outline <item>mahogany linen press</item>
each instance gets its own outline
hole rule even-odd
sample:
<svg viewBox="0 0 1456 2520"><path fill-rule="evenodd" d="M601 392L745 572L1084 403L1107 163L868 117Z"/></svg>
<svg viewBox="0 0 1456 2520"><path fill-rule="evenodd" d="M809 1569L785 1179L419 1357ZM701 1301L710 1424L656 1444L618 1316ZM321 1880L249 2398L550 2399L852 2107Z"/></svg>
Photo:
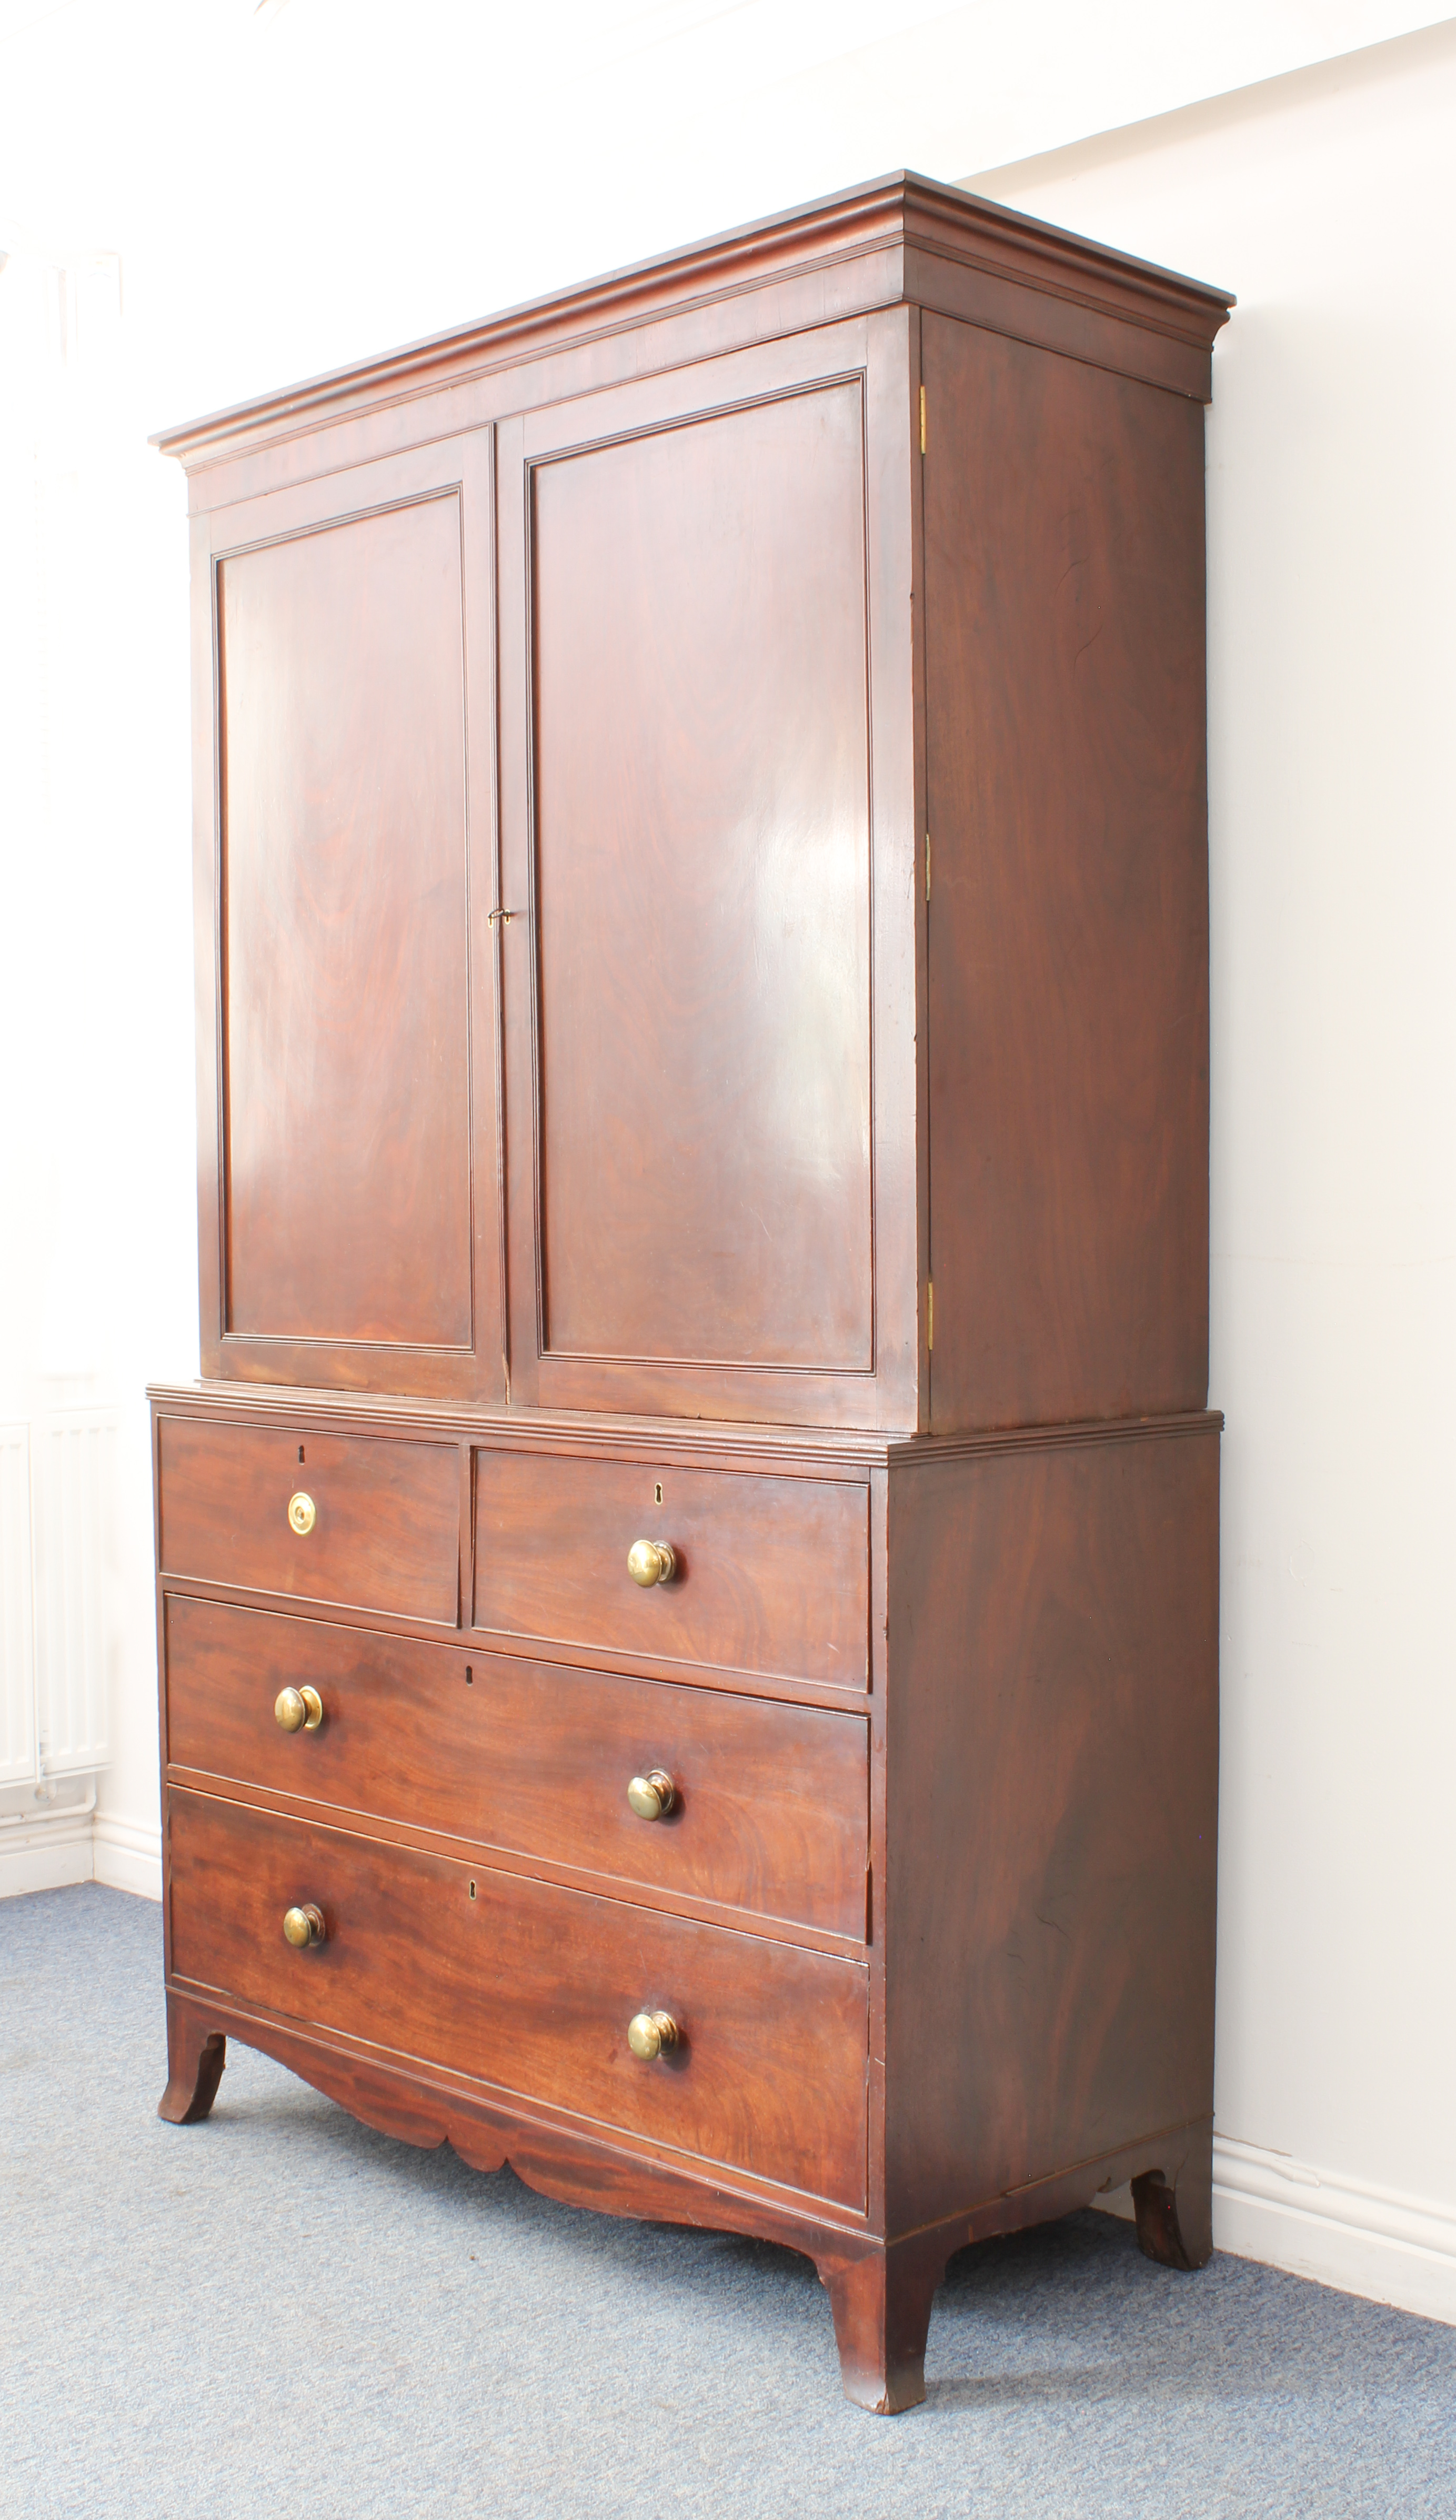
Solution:
<svg viewBox="0 0 1456 2520"><path fill-rule="evenodd" d="M169 2119L205 2117L232 2036L266 2051L373 2126L597 2209L761 2234L811 2256L830 2293L846 2392L885 2411L919 2401L932 2298L951 2252L1132 2182L1143 2248L1178 2268L1209 2253L1216 1778L1218 1425L1208 1409L1204 403L1229 297L934 183L900 174L162 436L191 480L203 1381L153 1392L163 1775Z"/></svg>

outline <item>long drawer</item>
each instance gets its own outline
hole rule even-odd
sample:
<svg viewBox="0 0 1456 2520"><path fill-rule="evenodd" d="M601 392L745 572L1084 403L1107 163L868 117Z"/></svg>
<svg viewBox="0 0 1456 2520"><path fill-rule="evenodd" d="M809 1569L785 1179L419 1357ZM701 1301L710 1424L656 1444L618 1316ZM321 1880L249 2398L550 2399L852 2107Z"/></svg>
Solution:
<svg viewBox="0 0 1456 2520"><path fill-rule="evenodd" d="M868 1753L866 1718L704 1688L566 1668L242 1609L184 1595L166 1600L167 1756L173 1765L520 1852L524 1855L863 1940L866 1909ZM280 1691L311 1687L324 1716L316 1728L283 1732L274 1716ZM671 1807L657 1821L640 1818L627 1799L628 1783L658 1771L673 1781Z"/></svg>
<svg viewBox="0 0 1456 2520"><path fill-rule="evenodd" d="M429 2063L694 2157L861 2210L866 2190L867 1971L862 1963L278 1817L174 1787L168 1793L172 1976L251 2006ZM631 2052L627 2027L642 2012L661 2012L677 2027L678 2043L650 2062ZM315 1907L326 1934L318 1948L294 1949L283 1934L287 1911Z"/></svg>
<svg viewBox="0 0 1456 2520"><path fill-rule="evenodd" d="M159 1421L159 1544L160 1568L167 1574L456 1626L459 1614L460 1455L453 1445L370 1436L350 1437L163 1417Z"/></svg>
<svg viewBox="0 0 1456 2520"><path fill-rule="evenodd" d="M864 1689L868 1681L869 1602L868 1487L862 1482L711 1471L503 1450L476 1454L474 1626L532 1642L553 1642ZM642 1587L628 1574L628 1554L638 1540L669 1544L675 1563L670 1580Z"/></svg>

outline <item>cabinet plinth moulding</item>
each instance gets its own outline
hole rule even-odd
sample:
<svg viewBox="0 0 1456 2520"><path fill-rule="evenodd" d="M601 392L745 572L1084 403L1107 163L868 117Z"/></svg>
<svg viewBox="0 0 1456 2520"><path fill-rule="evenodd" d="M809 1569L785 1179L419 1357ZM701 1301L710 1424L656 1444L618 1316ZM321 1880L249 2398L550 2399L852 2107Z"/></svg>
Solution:
<svg viewBox="0 0 1456 2520"><path fill-rule="evenodd" d="M593 2207L764 2233L812 2256L830 2293L847 2394L886 2412L918 2401L933 2293L952 2251L1134 2181L1143 2246L1178 2269L1206 2256L1212 2058L1218 1425L1207 1406L1207 966L1202 413L1226 295L903 174L173 432L193 514L202 1384L154 1392L172 2119L205 2115L231 2036L261 2047L373 2123Z"/></svg>

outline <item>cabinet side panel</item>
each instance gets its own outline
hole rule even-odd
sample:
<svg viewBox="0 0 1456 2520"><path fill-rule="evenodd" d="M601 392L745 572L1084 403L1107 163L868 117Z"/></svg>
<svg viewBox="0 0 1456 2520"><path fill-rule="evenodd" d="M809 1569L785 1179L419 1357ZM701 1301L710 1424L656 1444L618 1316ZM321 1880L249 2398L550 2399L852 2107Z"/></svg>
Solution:
<svg viewBox="0 0 1456 2520"><path fill-rule="evenodd" d="M1194 401L930 314L922 331L928 422L924 479L927 607L932 1269L936 1291L931 1418L935 1430L1154 1415L1205 1406L1207 1370L1207 921L1203 411Z"/></svg>
<svg viewBox="0 0 1456 2520"><path fill-rule="evenodd" d="M890 1488L887 1724L887 2228L909 2230L1212 2112L1217 1768L1217 1434L1211 1430L1015 1452L895 1473Z"/></svg>

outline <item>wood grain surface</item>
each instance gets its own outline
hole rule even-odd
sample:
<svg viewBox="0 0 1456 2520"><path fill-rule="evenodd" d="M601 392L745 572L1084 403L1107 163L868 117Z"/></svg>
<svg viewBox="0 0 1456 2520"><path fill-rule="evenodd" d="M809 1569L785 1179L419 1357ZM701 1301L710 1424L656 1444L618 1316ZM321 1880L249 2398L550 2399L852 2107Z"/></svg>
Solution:
<svg viewBox="0 0 1456 2520"><path fill-rule="evenodd" d="M1203 415L1195 402L930 315L921 334L928 413L925 499L928 816L933 869L928 918L932 1272L936 1295L931 1412L934 1429L1156 1414L1204 1406L1207 1381L1207 922Z"/></svg>
<svg viewBox="0 0 1456 2520"><path fill-rule="evenodd" d="M524 1406L904 1428L917 1423L915 757L908 318L901 311L778 339L502 424L497 436L502 880L514 915L502 950L512 1398Z"/></svg>
<svg viewBox="0 0 1456 2520"><path fill-rule="evenodd" d="M554 1456L481 1451L476 1457L475 1627L525 1638L550 1638L864 1688L868 1678L869 1567L867 1484L702 1472ZM670 1544L679 1567L671 1582L643 1589L627 1574L627 1553L638 1539Z"/></svg>
<svg viewBox="0 0 1456 2520"><path fill-rule="evenodd" d="M1218 1750L1218 1441L1214 1431L1008 1454L891 1472L889 1509L889 1671L887 1686L887 2222L891 2233L912 2229L1165 2130L1211 2118Z"/></svg>
<svg viewBox="0 0 1456 2520"><path fill-rule="evenodd" d="M458 1623L460 1454L454 1446L229 1424L162 1416L157 1422L158 1538L159 1566L166 1574L411 1616L454 1627ZM305 1537L296 1534L287 1518L291 1499L299 1490L312 1499L317 1520Z"/></svg>
<svg viewBox="0 0 1456 2520"><path fill-rule="evenodd" d="M855 380L535 465L531 562L544 1343L554 1354L867 1370L872 1360L868 751L862 391Z"/></svg>
<svg viewBox="0 0 1456 2520"><path fill-rule="evenodd" d="M1202 412L1223 295L919 178L897 176L173 435L192 477L203 1370L282 1389L156 1396L169 2041L168 2117L205 2115L231 2036L253 2040L372 2123L584 2203L760 2232L809 2249L832 2295L846 2390L867 2408L917 2401L933 2292L949 2252L1133 2181L1141 2244L1168 2267L1195 2267L1208 2248L1217 1754L1217 1424L1201 1413L1207 1379L1207 953ZM660 1765L680 1789L668 1822L631 1815L626 1778ZM650 2066L629 2054L627 2021L660 2006L684 2036ZM285 1736L271 1703L288 1683L319 1688L322 1728ZM671 1544L674 1580L643 1590L625 1566L634 1540ZM282 1912L311 1900L327 1920L321 1949L291 1951ZM306 1539L285 1519L296 1488L318 1508Z"/></svg>
<svg viewBox="0 0 1456 2520"><path fill-rule="evenodd" d="M864 1718L443 1647L174 1596L166 1602L167 1755L172 1765L455 1836L665 1893L686 1895L863 1941L865 1929L868 1803L867 1737ZM657 1767L671 1775L677 1792L672 1812L653 1823L636 1817L625 1798L628 1780ZM279 1691L307 1684L320 1693L325 1719L315 1732L283 1732L273 1715Z"/></svg>
<svg viewBox="0 0 1456 2520"><path fill-rule="evenodd" d="M481 1402L505 1393L498 1122L499 1001L488 911L495 897L493 481L491 434L479 429L339 470L313 465L306 480L221 508L193 527L194 923L197 1000L201 1339L205 1372L286 1384L416 1391Z"/></svg>
<svg viewBox="0 0 1456 2520"><path fill-rule="evenodd" d="M470 1071L461 531L458 497L443 495L226 556L217 569L225 968L224 1038L228 1330L283 1338L471 1346Z"/></svg>
<svg viewBox="0 0 1456 2520"><path fill-rule="evenodd" d="M320 441L348 444L370 420L387 444L444 408L458 427L640 373L644 327L660 367L677 366L716 349L825 324L827 304L838 314L945 301L945 310L1207 401L1210 346L1234 300L1225 292L915 172L898 171L509 310L160 433L154 441L187 465L196 505L238 496L239 474L284 480L300 472Z"/></svg>
<svg viewBox="0 0 1456 2520"><path fill-rule="evenodd" d="M179 1980L466 2075L694 2155L860 2209L865 2191L866 1969L847 1960L394 1847L171 1788L168 1797L172 1973ZM647 2007L670 2012L682 2044L653 2064L636 2059L626 2044L629 2019ZM308 1901L323 1911L328 1938L320 1948L296 1953L282 1937L284 1912Z"/></svg>

